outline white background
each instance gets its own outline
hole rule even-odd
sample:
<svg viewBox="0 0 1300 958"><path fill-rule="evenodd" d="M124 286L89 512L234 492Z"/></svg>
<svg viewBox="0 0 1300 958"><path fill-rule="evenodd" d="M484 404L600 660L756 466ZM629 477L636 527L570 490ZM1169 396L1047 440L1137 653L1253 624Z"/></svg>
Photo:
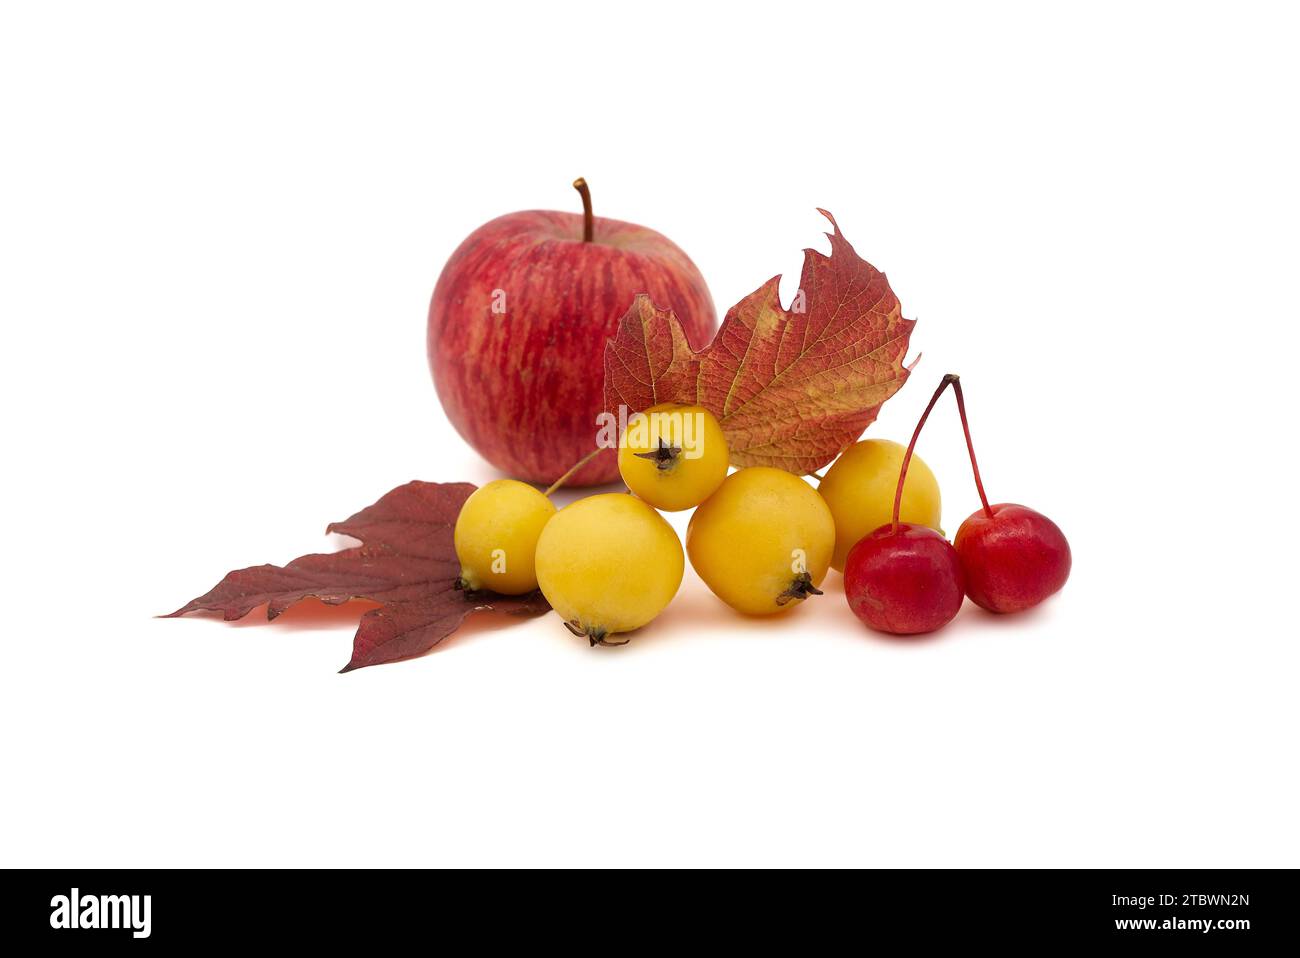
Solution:
<svg viewBox="0 0 1300 958"><path fill-rule="evenodd" d="M1300 865L1294 444L1297 238L1294 21L1283 5L823 5L791 4L7 4L0 16L0 285L5 603L0 615L0 862L9 865L850 864L873 865ZM714 600L690 571L676 603L625 650L590 650L550 616L523 624L481 617L428 657L342 676L357 611L296 610L276 624L157 620L237 567L334 547L321 530L408 479L484 481L493 475L442 419L423 355L426 302L445 257L480 222L517 208L578 208L570 180L589 179L598 213L654 226L684 246L707 276L720 313L777 271L792 296L804 245L826 246L815 205L830 208L860 253L889 273L925 358L868 434L904 440L942 372L962 373L989 495L1042 509L1070 535L1076 563L1066 590L1035 613L998 620L969 607L935 638L906 644L869 634L847 611L835 573L823 597L772 623L744 622ZM977 505L950 399L944 401L919 449L941 478L949 532Z"/></svg>

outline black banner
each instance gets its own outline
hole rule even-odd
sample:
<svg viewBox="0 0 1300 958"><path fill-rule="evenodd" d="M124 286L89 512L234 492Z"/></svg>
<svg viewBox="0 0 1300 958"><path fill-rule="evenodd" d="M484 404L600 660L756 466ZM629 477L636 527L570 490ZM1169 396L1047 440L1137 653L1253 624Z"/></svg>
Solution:
<svg viewBox="0 0 1300 958"><path fill-rule="evenodd" d="M791 944L828 946L847 937L852 944L1003 944L1204 947L1236 953L1285 946L1297 940L1297 872L1293 870L610 871L178 870L17 870L4 872L0 916L5 938L41 947L82 946L96 951L182 945L393 945L402 943L498 945L513 940L551 949L573 940L581 946Z"/></svg>

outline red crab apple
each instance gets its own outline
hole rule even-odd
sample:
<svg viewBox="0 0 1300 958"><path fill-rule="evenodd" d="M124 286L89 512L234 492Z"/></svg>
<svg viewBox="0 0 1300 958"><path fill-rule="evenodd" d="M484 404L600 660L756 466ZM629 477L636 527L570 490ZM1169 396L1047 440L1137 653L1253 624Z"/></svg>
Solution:
<svg viewBox="0 0 1300 958"><path fill-rule="evenodd" d="M1072 556L1068 542L1059 527L1045 515L1022 505L1005 503L990 506L983 486L971 438L961 384L954 378L953 386L981 507L961 524L953 543L962 565L967 595L979 606L994 613L1013 613L1033 607L1063 588L1071 570Z"/></svg>
<svg viewBox="0 0 1300 958"><path fill-rule="evenodd" d="M940 396L956 377L946 375L921 415L902 461L893 507L892 521L863 536L847 553L844 570L844 584L847 602L857 617L877 631L898 635L915 635L936 631L956 616L964 600L963 569L954 546L939 533L927 527L899 522L901 500L908 468L921 430Z"/></svg>
<svg viewBox="0 0 1300 958"><path fill-rule="evenodd" d="M958 613L964 598L962 568L953 546L939 533L927 527L906 523L881 526L860 540L849 550L845 565L845 588L850 608L865 623L878 631L899 635L913 635L931 632L948 623Z"/></svg>
<svg viewBox="0 0 1300 958"><path fill-rule="evenodd" d="M677 245L651 229L617 220L593 217L588 185L581 178L573 184L583 198L584 214L534 210L500 216L477 229L452 253L437 282L429 309L427 343L430 366L437 391L448 418L464 439L495 467L518 479L549 484L596 448L598 414L603 410L603 359L605 346L638 293L646 293L657 306L674 310L693 349L706 346L718 324L713 303L700 271ZM610 482L619 476L615 451L607 449L567 480L571 486Z"/></svg>
<svg viewBox="0 0 1300 958"><path fill-rule="evenodd" d="M997 504L980 509L965 520L955 536L954 545L965 572L966 590L972 601L987 610L998 613L1009 613L1031 608L1061 589L1067 580L1072 562L1070 548L1064 535L1054 522L1035 510L1016 504Z"/></svg>

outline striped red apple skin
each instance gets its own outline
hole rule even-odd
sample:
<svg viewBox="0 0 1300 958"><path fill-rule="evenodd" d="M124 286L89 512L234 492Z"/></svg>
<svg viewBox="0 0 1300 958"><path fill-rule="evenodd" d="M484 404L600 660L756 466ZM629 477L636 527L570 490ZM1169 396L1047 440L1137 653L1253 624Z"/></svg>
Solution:
<svg viewBox="0 0 1300 958"><path fill-rule="evenodd" d="M643 226L595 217L593 241L583 242L583 215L550 211L523 211L493 219L467 237L449 259L436 284L429 310L427 347L433 379L446 414L461 436L493 465L509 476L537 483L550 483L596 447L597 417L603 408L603 359L605 346L638 293L647 293L656 305L674 310L694 350L708 344L717 326L716 311L702 275L686 254L666 237ZM602 453L568 482L573 486L611 482L619 475L613 450Z"/></svg>

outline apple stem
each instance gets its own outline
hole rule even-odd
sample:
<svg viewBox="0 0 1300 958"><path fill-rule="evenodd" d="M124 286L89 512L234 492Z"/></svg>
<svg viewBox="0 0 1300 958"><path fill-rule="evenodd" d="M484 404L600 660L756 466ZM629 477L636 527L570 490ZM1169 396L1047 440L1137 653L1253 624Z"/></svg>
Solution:
<svg viewBox="0 0 1300 958"><path fill-rule="evenodd" d="M579 177L572 184L582 197L584 211L583 236L583 243L591 243L594 238L594 222L592 202L589 188L584 178Z"/></svg>
<svg viewBox="0 0 1300 958"><path fill-rule="evenodd" d="M891 531L896 533L899 525L902 496L907 473L916 443L929 415L946 388L959 382L959 377L955 374L950 373L945 375L922 414L913 433L902 463L893 506Z"/></svg>
<svg viewBox="0 0 1300 958"><path fill-rule="evenodd" d="M571 467L552 484L544 493L547 497L551 496L554 492L560 488L576 473L604 450L599 447L585 456Z"/></svg>
<svg viewBox="0 0 1300 958"><path fill-rule="evenodd" d="M975 482L984 512L989 519L993 518L994 514L989 504L982 482L971 437L961 384L958 379L954 378L953 387L967 446Z"/></svg>

